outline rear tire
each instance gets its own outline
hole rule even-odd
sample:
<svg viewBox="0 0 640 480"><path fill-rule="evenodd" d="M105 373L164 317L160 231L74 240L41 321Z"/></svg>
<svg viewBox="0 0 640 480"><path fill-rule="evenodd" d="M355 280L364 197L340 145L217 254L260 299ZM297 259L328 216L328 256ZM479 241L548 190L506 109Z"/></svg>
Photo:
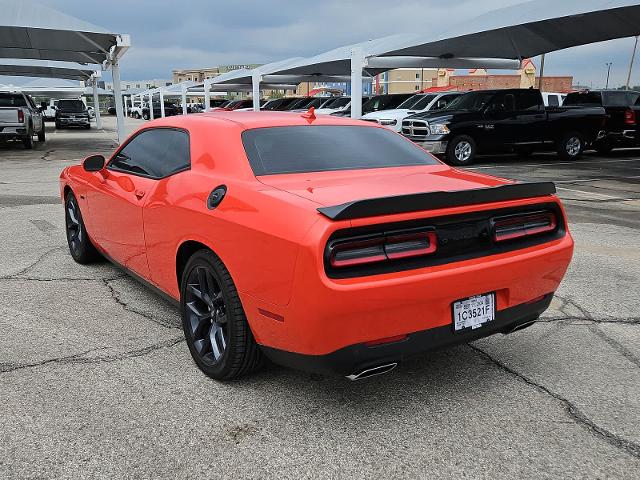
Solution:
<svg viewBox="0 0 640 480"><path fill-rule="evenodd" d="M585 142L583 136L577 132L569 132L563 136L557 145L557 153L561 159L571 161L580 158L585 148Z"/></svg>
<svg viewBox="0 0 640 480"><path fill-rule="evenodd" d="M219 258L209 250L199 250L187 261L181 281L181 309L183 328L188 347L195 363L206 375L217 380L229 380L255 371L263 365L263 356L254 338L248 323L234 283L227 269Z"/></svg>
<svg viewBox="0 0 640 480"><path fill-rule="evenodd" d="M55 123L55 129L60 129L62 128L61 124L57 121Z"/></svg>
<svg viewBox="0 0 640 480"><path fill-rule="evenodd" d="M38 141L41 142L45 142L46 139L44 121L43 124L42 129L40 133L38 133Z"/></svg>
<svg viewBox="0 0 640 480"><path fill-rule="evenodd" d="M101 256L87 235L81 212L75 195L70 191L65 198L65 218L66 232L69 250L72 257L77 263L82 264L92 263L99 259Z"/></svg>
<svg viewBox="0 0 640 480"><path fill-rule="evenodd" d="M25 149L26 149L30 150L34 148L33 133L34 132L30 129L29 129L26 137L23 137L22 141Z"/></svg>
<svg viewBox="0 0 640 480"><path fill-rule="evenodd" d="M445 156L446 163L451 165L462 166L470 165L474 162L476 153L476 143L470 136L464 135L460 135L453 138L448 144Z"/></svg>

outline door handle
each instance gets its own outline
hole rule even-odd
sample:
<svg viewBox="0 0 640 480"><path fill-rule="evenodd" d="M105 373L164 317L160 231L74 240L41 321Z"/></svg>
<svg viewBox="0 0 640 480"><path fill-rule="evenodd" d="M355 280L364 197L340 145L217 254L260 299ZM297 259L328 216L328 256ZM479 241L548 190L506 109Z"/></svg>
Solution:
<svg viewBox="0 0 640 480"><path fill-rule="evenodd" d="M137 199L142 199L144 197L145 193L144 191L140 190L136 190L135 193L135 197L136 195Z"/></svg>

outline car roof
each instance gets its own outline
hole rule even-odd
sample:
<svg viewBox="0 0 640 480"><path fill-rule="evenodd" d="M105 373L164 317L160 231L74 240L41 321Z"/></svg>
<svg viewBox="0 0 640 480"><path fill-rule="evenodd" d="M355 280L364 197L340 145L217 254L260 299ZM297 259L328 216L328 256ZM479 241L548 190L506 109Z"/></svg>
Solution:
<svg viewBox="0 0 640 480"><path fill-rule="evenodd" d="M215 111L204 113L174 116L157 119L146 123L141 129L151 128L157 126L185 128L212 125L234 127L239 127L243 129L289 126L320 125L351 125L378 128L375 124L359 120L354 120L348 117L340 117L325 115L319 115L313 120L306 117L306 112L252 111L237 112L229 111Z"/></svg>

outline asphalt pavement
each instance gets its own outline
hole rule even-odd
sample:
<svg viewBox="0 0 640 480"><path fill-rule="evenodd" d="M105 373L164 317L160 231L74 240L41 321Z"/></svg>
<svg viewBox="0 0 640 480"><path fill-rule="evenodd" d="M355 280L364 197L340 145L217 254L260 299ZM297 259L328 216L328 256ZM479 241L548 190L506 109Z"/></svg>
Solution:
<svg viewBox="0 0 640 480"><path fill-rule="evenodd" d="M229 383L217 383L200 373L190 359L175 308L108 263L85 267L74 263L67 251L57 180L60 170L90 153L109 153L115 145L112 116L105 118L105 130L55 130L47 124L47 143L27 152L20 144L0 147L0 478L492 478L640 478L640 150L614 151L608 159L589 152L577 162L561 162L551 153L523 159L508 155L484 157L471 170L519 180L554 180L566 206L576 247L573 263L550 309L533 327L508 336L497 336L408 361L389 374L357 383L271 366L253 376ZM129 120L130 129L143 122Z"/></svg>

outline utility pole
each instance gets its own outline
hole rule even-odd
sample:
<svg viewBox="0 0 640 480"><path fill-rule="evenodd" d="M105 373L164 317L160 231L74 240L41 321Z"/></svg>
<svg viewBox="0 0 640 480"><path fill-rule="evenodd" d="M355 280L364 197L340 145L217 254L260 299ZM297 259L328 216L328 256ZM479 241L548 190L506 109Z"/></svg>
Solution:
<svg viewBox="0 0 640 480"><path fill-rule="evenodd" d="M629 90L630 88L630 84L633 67L638 43L638 36L636 36L633 51L630 62L627 80L626 85L626 89Z"/></svg>
<svg viewBox="0 0 640 480"><path fill-rule="evenodd" d="M608 89L609 87L610 70L612 65L612 62L607 62L609 63L606 63L608 69L607 70L607 74L606 85L605 89Z"/></svg>

